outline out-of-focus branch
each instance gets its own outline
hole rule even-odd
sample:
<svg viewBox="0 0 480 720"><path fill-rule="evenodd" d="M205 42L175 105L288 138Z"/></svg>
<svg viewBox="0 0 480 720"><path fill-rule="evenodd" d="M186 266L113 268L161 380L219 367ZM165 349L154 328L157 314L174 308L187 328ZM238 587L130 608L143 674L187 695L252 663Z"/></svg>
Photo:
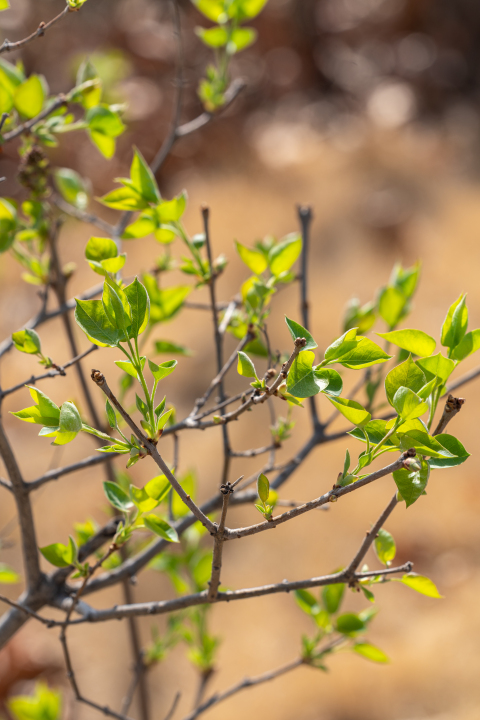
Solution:
<svg viewBox="0 0 480 720"><path fill-rule="evenodd" d="M64 10L51 20L46 23L42 21L36 30L24 39L14 42L5 39L0 48L0 54L7 52L16 50L31 42L37 38L44 36L45 32L49 29L70 12L75 10L68 5L64 9Z"/></svg>
<svg viewBox="0 0 480 720"><path fill-rule="evenodd" d="M38 489L46 483L56 480L64 475L68 474L91 467L108 462L119 455L116 453L101 453L96 455L90 456L78 462L59 468L51 470L33 481L26 483L29 492Z"/></svg>
<svg viewBox="0 0 480 720"><path fill-rule="evenodd" d="M78 355L62 366L54 366L54 368L46 373L36 376L32 376L23 382L5 390L0 390L0 400L12 393L23 388L28 384L32 384L44 379L60 376L65 376L66 374L65 370L74 365L92 352L98 349L98 346L92 345L89 349Z"/></svg>

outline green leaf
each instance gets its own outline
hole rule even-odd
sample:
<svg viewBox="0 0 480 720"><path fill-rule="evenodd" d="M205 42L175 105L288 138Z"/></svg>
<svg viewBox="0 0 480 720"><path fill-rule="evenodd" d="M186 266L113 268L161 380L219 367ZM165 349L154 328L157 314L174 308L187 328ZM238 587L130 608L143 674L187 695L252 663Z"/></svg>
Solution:
<svg viewBox="0 0 480 720"><path fill-rule="evenodd" d="M114 347L118 345L121 335L120 331L112 324L105 311L104 306L101 300L95 300L87 301L76 299L77 306L75 312L75 318L77 323L91 341L97 345Z"/></svg>
<svg viewBox="0 0 480 720"><path fill-rule="evenodd" d="M319 346L308 331L299 324L285 316L285 319L287 326L294 341L298 338L305 338L307 342L300 352L307 350L312 350Z"/></svg>
<svg viewBox="0 0 480 720"><path fill-rule="evenodd" d="M252 28L240 28L236 27L231 34L227 49L228 54L234 54L245 49L254 43L257 38L257 31Z"/></svg>
<svg viewBox="0 0 480 720"><path fill-rule="evenodd" d="M268 260L269 267L272 274L277 277L291 268L301 254L302 248L302 237L296 233L292 233L286 237L283 241L278 244L273 246L269 253Z"/></svg>
<svg viewBox="0 0 480 720"><path fill-rule="evenodd" d="M365 642L355 643L352 648L353 651L365 658L374 662L379 663L388 663L389 659L387 655L381 650L375 646L369 643Z"/></svg>
<svg viewBox="0 0 480 720"><path fill-rule="evenodd" d="M118 254L117 244L111 238L96 237L91 237L85 249L85 256L87 260L99 262L102 260L110 258L115 258Z"/></svg>
<svg viewBox="0 0 480 720"><path fill-rule="evenodd" d="M189 357L193 355L192 351L186 347L177 343L171 341L161 340L157 340L154 344L155 348L155 352L161 354L177 354L182 356Z"/></svg>
<svg viewBox="0 0 480 720"><path fill-rule="evenodd" d="M154 209L159 222L163 225L171 223L177 223L180 219L185 211L187 196L185 191L170 201L164 200ZM177 234L176 228L173 228L173 236ZM158 240L167 241L160 238L157 233L156 237Z"/></svg>
<svg viewBox="0 0 480 720"><path fill-rule="evenodd" d="M121 237L126 240L132 239L141 238L153 233L154 233L158 226L152 210L148 210L143 213L132 223L127 226Z"/></svg>
<svg viewBox="0 0 480 720"><path fill-rule="evenodd" d="M180 286L168 288L164 290L159 289L156 281L152 276L144 275L142 279L149 295L151 304L150 313L150 323L164 322L173 318L180 310L186 298L193 289L189 286Z"/></svg>
<svg viewBox="0 0 480 720"><path fill-rule="evenodd" d="M39 548L42 554L48 562L57 567L65 567L69 566L75 562L77 558L77 550L75 542L70 536L68 545L66 546L61 543L55 543L45 547Z"/></svg>
<svg viewBox="0 0 480 720"><path fill-rule="evenodd" d="M216 27L205 29L201 27L196 27L195 32L205 45L214 48L224 47L228 41L228 34L226 28L217 25Z"/></svg>
<svg viewBox="0 0 480 720"><path fill-rule="evenodd" d="M393 407L404 421L413 419L419 417L428 410L428 404L420 398L419 398L417 394L409 388L405 387L400 387L396 392L393 398L392 403Z"/></svg>
<svg viewBox="0 0 480 720"><path fill-rule="evenodd" d="M337 618L336 625L336 630L342 634L350 635L365 629L365 622L357 615L353 613L346 613L341 615Z"/></svg>
<svg viewBox="0 0 480 720"><path fill-rule="evenodd" d="M139 376L135 367L130 361L115 361L115 364L125 372L136 379L139 379ZM145 358L142 358L142 369L145 363Z"/></svg>
<svg viewBox="0 0 480 720"><path fill-rule="evenodd" d="M428 482L430 471L430 466L421 456L417 459L421 466L420 470L408 470L404 468L393 472L393 477L400 493L406 504L407 508L411 505L423 494Z"/></svg>
<svg viewBox="0 0 480 720"><path fill-rule="evenodd" d="M128 211L132 211L141 210L147 207L147 202L134 190L128 187L122 187L114 190L102 197L96 199L102 204L113 209Z"/></svg>
<svg viewBox="0 0 480 720"><path fill-rule="evenodd" d="M314 396L322 389L326 387L325 381L317 383L313 366L313 362L315 358L314 352L308 350L298 354L291 367L287 377L287 390L295 397L299 397L304 398Z"/></svg>
<svg viewBox="0 0 480 720"><path fill-rule="evenodd" d="M88 125L88 133L92 141L103 155L108 159L112 157L115 151L115 142L114 138L118 137L125 130L125 126L117 113L113 111L106 105L101 104L91 108L86 113L85 120Z"/></svg>
<svg viewBox="0 0 480 720"><path fill-rule="evenodd" d="M149 514L144 519L144 523L147 528L169 542L179 542L178 534L174 528L169 523L153 514Z"/></svg>
<svg viewBox="0 0 480 720"><path fill-rule="evenodd" d="M459 440L453 436L445 433L443 433L435 436L435 440L455 457L449 458L429 458L429 464L432 469L438 469L456 466L462 464L470 455Z"/></svg>
<svg viewBox="0 0 480 720"><path fill-rule="evenodd" d="M116 427L117 425L117 421L115 412L113 408L108 399L106 399L106 411L107 417L109 424L112 429Z"/></svg>
<svg viewBox="0 0 480 720"><path fill-rule="evenodd" d="M441 379L443 385L446 382L455 367L455 362L449 358L445 358L440 352L435 355L427 358L418 359L414 362L422 369L426 377L427 381L431 381L435 376Z"/></svg>
<svg viewBox="0 0 480 720"><path fill-rule="evenodd" d="M129 304L131 311L131 326L130 337L135 338L144 331L147 325L150 313L150 301L146 290L136 277L132 283L124 288L124 292Z"/></svg>
<svg viewBox="0 0 480 720"><path fill-rule="evenodd" d="M175 491L172 495L172 506L173 516L176 518L183 517L189 513L190 511L178 494ZM194 499L195 497L195 490L196 482L194 474L192 472L188 472L180 481L184 491Z"/></svg>
<svg viewBox="0 0 480 720"><path fill-rule="evenodd" d="M381 292L379 300L379 313L390 329L393 329L400 321L404 315L404 311L407 304L407 298L399 288L395 287L387 287Z"/></svg>
<svg viewBox="0 0 480 720"><path fill-rule="evenodd" d="M24 329L26 330L19 331L12 334L12 340L16 348L20 351L29 354L34 354L41 353L41 342L37 333L33 330L29 329Z"/></svg>
<svg viewBox="0 0 480 720"><path fill-rule="evenodd" d="M375 551L377 556L381 563L389 566L395 557L396 553L396 545L393 536L382 528L378 532L374 542Z"/></svg>
<svg viewBox="0 0 480 720"><path fill-rule="evenodd" d="M215 22L225 22L227 18L224 7L225 3L221 0L192 0L193 3L202 14L209 19Z"/></svg>
<svg viewBox="0 0 480 720"><path fill-rule="evenodd" d="M325 586L322 591L322 600L325 608L329 614L335 614L339 609L343 599L346 586L344 583L336 583L334 584Z"/></svg>
<svg viewBox="0 0 480 720"><path fill-rule="evenodd" d="M44 84L38 75L31 75L27 80L23 82L16 88L13 96L15 108L24 118L30 119L36 117L42 110L46 96L45 91Z"/></svg>
<svg viewBox="0 0 480 720"><path fill-rule="evenodd" d="M366 444L365 436L364 438L363 430L367 433L370 443L376 445L384 438L388 431L387 425L387 421L379 419L377 420L373 420L364 425L362 429L356 428L348 433L348 434ZM383 447L387 447L393 450L397 450L397 446L392 441L390 437L385 443Z"/></svg>
<svg viewBox="0 0 480 720"><path fill-rule="evenodd" d="M122 512L126 512L133 507L133 503L127 494L118 484L106 480L103 484L104 491L107 498L111 505Z"/></svg>
<svg viewBox="0 0 480 720"><path fill-rule="evenodd" d="M4 563L0 563L0 584L15 584L20 582L20 577L14 570Z"/></svg>
<svg viewBox="0 0 480 720"><path fill-rule="evenodd" d="M130 170L130 176L134 187L142 198L149 203L155 203L160 202L161 198L154 175L139 150L135 147L134 156Z"/></svg>
<svg viewBox="0 0 480 720"><path fill-rule="evenodd" d="M466 304L466 295L461 295L450 307L442 327L441 336L441 345L454 349L462 340L466 332L468 324L468 310Z"/></svg>
<svg viewBox="0 0 480 720"><path fill-rule="evenodd" d="M148 361L149 367L152 374L157 381L159 381L171 374L174 370L177 365L177 360L170 360L158 365L149 360Z"/></svg>
<svg viewBox="0 0 480 720"><path fill-rule="evenodd" d="M124 292L116 285L107 278L104 284L102 299L103 307L108 318L114 327L121 331L120 339L125 342L128 335L129 338L132 330L131 309L128 300Z"/></svg>
<svg viewBox="0 0 480 720"><path fill-rule="evenodd" d="M10 5L8 0L0 0L0 11L3 11L9 9Z"/></svg>
<svg viewBox="0 0 480 720"><path fill-rule="evenodd" d="M330 395L337 396L342 392L343 386L343 382L339 373L335 370L331 368L320 368L317 366L313 372L315 381L321 392Z"/></svg>
<svg viewBox="0 0 480 720"><path fill-rule="evenodd" d="M239 255L242 260L252 272L258 275L265 271L268 266L268 262L264 254L258 250L249 248L236 241L236 248Z"/></svg>
<svg viewBox="0 0 480 720"><path fill-rule="evenodd" d="M381 349L378 345L368 338L359 335L356 339L355 347L342 353L336 360L329 360L329 362L337 362L350 369L360 369L388 361L392 357Z"/></svg>
<svg viewBox="0 0 480 720"><path fill-rule="evenodd" d="M398 389L402 387L408 388L416 393L425 385L426 379L424 374L421 369L417 366L409 356L406 361L394 368L386 375L385 382L385 389L388 401L393 407L393 399Z"/></svg>
<svg viewBox="0 0 480 720"><path fill-rule="evenodd" d="M70 402L64 402L62 405L60 410L59 423L60 432L71 433L77 433L81 431L82 427L82 421L79 413L75 405Z"/></svg>
<svg viewBox="0 0 480 720"><path fill-rule="evenodd" d="M420 330L410 329L402 329L384 333L375 333L389 342L405 350L421 357L428 356L434 352L436 345L435 339Z"/></svg>
<svg viewBox="0 0 480 720"><path fill-rule="evenodd" d="M307 591L303 589L299 589L294 592L296 602L299 606L306 614L310 615L314 615L320 612L320 607L316 598L312 594Z"/></svg>
<svg viewBox="0 0 480 720"><path fill-rule="evenodd" d="M150 480L145 486L145 491L150 498L155 499L159 503L165 499L172 488L169 481L164 474L155 477Z"/></svg>
<svg viewBox="0 0 480 720"><path fill-rule="evenodd" d="M246 353L238 350L238 359L237 370L239 375L249 378L253 377L257 379L255 368L253 363Z"/></svg>
<svg viewBox="0 0 480 720"><path fill-rule="evenodd" d="M443 597L439 592L432 580L424 576L413 573L409 573L400 578L393 578L394 581L400 582L419 593L432 598L437 598L439 599Z"/></svg>
<svg viewBox="0 0 480 720"><path fill-rule="evenodd" d="M421 266L419 262L418 262L410 268L402 268L401 264L397 263L393 268L390 280L390 284L402 291L406 298L410 299L413 295L417 286L420 273Z"/></svg>
<svg viewBox="0 0 480 720"><path fill-rule="evenodd" d="M400 446L402 450L406 450L411 447L415 448L417 452L423 455L428 455L435 458L450 458L450 452L445 448L441 444L436 437L430 436L427 431L416 428L410 426L410 422L398 428L397 432L397 436L400 442Z"/></svg>
<svg viewBox="0 0 480 720"><path fill-rule="evenodd" d="M266 4L268 0L241 0L238 6L240 10L241 15L239 19L241 20L246 19L251 19L257 16L262 10Z"/></svg>
<svg viewBox="0 0 480 720"><path fill-rule="evenodd" d="M88 205L88 195L84 181L78 173L69 168L58 168L54 170L55 184L63 199L75 207L81 210L85 210Z"/></svg>
<svg viewBox="0 0 480 720"><path fill-rule="evenodd" d="M268 500L270 491L270 487L268 478L262 473L260 473L257 479L257 489L258 495L261 501L265 504Z"/></svg>
<svg viewBox="0 0 480 720"><path fill-rule="evenodd" d="M478 350L480 347L480 328L467 333L463 338L461 342L456 346L451 355L452 359L461 361Z"/></svg>
<svg viewBox="0 0 480 720"><path fill-rule="evenodd" d="M61 714L61 696L60 692L53 691L44 682L38 682L35 686L35 694L32 696L21 695L10 698L7 703L11 715L17 720L60 720Z"/></svg>
<svg viewBox="0 0 480 720"><path fill-rule="evenodd" d="M355 401L339 397L335 398L335 399L327 395L327 396L330 401L347 420L358 427L362 427L371 421L371 415L362 405Z"/></svg>

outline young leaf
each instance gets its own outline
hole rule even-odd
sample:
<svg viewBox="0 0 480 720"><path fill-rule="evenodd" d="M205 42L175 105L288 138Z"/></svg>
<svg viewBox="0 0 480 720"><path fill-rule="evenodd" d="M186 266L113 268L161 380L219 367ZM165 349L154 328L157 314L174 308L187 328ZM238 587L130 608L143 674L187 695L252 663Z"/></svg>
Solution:
<svg viewBox="0 0 480 720"><path fill-rule="evenodd" d="M0 563L0 584L15 584L20 582L20 577L14 570L4 563Z"/></svg>
<svg viewBox="0 0 480 720"><path fill-rule="evenodd" d="M69 203L80 210L85 210L88 205L88 196L85 184L83 180L79 174L70 168L57 168L54 172L55 185L63 198Z"/></svg>
<svg viewBox="0 0 480 720"><path fill-rule="evenodd" d="M113 347L118 345L121 335L120 331L112 323L106 313L102 301L98 300L85 301L76 299L77 306L75 312L75 318L77 323L91 341L96 345Z"/></svg>
<svg viewBox="0 0 480 720"><path fill-rule="evenodd" d="M338 632L342 634L349 635L353 634L365 629L365 622L357 615L353 613L347 613L340 615L337 619L336 624L336 628Z"/></svg>
<svg viewBox="0 0 480 720"><path fill-rule="evenodd" d="M460 361L477 351L480 347L480 328L467 333L462 340L454 349L451 356L454 360L458 360Z"/></svg>
<svg viewBox="0 0 480 720"><path fill-rule="evenodd" d="M133 503L125 491L117 484L106 480L103 484L104 491L107 498L111 505L122 512L126 512L133 507Z"/></svg>
<svg viewBox="0 0 480 720"><path fill-rule="evenodd" d="M270 270L274 276L278 276L290 269L300 255L302 248L302 237L296 233L286 236L286 238L278 244L273 246L269 253L268 260Z"/></svg>
<svg viewBox="0 0 480 720"><path fill-rule="evenodd" d="M125 372L132 377L136 378L134 379L139 379L137 371L134 365L129 361L115 361L115 364L121 369Z"/></svg>
<svg viewBox="0 0 480 720"><path fill-rule="evenodd" d="M367 433L370 443L375 445L383 439L388 432L387 423L385 420L377 419L379 420L372 420L362 427L362 429L356 428L348 432L348 434L366 444L365 436L364 438L363 430ZM397 450L399 448L393 442L390 437L385 443L383 447L393 450Z"/></svg>
<svg viewBox="0 0 480 720"><path fill-rule="evenodd" d="M344 583L336 583L334 584L325 586L322 591L322 600L325 608L329 614L335 614L339 609L343 599L346 586Z"/></svg>
<svg viewBox="0 0 480 720"><path fill-rule="evenodd" d="M415 355L422 357L429 356L434 352L436 345L435 339L420 330L410 329L402 329L384 333L375 333L389 342Z"/></svg>
<svg viewBox="0 0 480 720"><path fill-rule="evenodd" d="M406 361L395 367L386 375L385 382L385 389L388 401L393 407L393 399L397 390L401 387L406 387L416 393L425 385L426 379L423 372L413 361L410 355Z"/></svg>
<svg viewBox="0 0 480 720"><path fill-rule="evenodd" d="M435 436L435 440L449 452L454 457L448 458L438 458L430 457L429 460L430 467L433 469L439 469L447 467L451 467L459 465L466 461L470 455L459 440L453 436L448 434L443 433Z"/></svg>
<svg viewBox="0 0 480 720"><path fill-rule="evenodd" d="M236 241L236 249L241 259L254 274L259 275L268 267L268 262L264 254L258 250L249 248Z"/></svg>
<svg viewBox="0 0 480 720"><path fill-rule="evenodd" d="M260 473L257 479L257 489L258 495L263 504L267 503L269 497L270 489L269 481L267 477L262 473Z"/></svg>
<svg viewBox="0 0 480 720"><path fill-rule="evenodd" d="M171 374L175 369L177 365L177 360L173 360L167 361L158 365L149 360L148 361L149 367L152 374L157 381L159 381Z"/></svg>
<svg viewBox="0 0 480 720"><path fill-rule="evenodd" d="M358 402L339 397L335 398L326 395L330 401L347 420L358 427L362 427L371 421L371 414L361 405Z"/></svg>
<svg viewBox="0 0 480 720"><path fill-rule="evenodd" d="M462 340L466 333L468 322L468 310L466 304L466 295L461 295L450 307L442 327L441 338L441 345L454 349Z"/></svg>
<svg viewBox="0 0 480 720"><path fill-rule="evenodd" d="M356 337L356 346L350 350L342 354L335 361L348 368L355 369L360 369L388 361L392 357L381 349L378 345L368 338L360 336Z"/></svg>
<svg viewBox="0 0 480 720"><path fill-rule="evenodd" d="M130 170L130 174L131 180L135 189L141 197L149 203L155 203L160 202L161 198L155 178L151 170L139 150L135 147L134 156Z"/></svg>
<svg viewBox="0 0 480 720"><path fill-rule="evenodd" d="M191 357L194 353L190 349L184 346L174 342L163 340L157 340L154 344L155 348L155 352L159 354L177 354L186 357Z"/></svg>
<svg viewBox="0 0 480 720"><path fill-rule="evenodd" d="M415 591L432 598L437 598L439 599L443 597L439 592L432 580L424 576L418 575L412 572L405 575L401 578L393 578L396 582L401 582Z"/></svg>
<svg viewBox="0 0 480 720"><path fill-rule="evenodd" d="M137 277L132 283L124 288L124 292L131 310L131 326L130 337L135 338L143 332L148 322L150 310L150 301L145 287L139 281Z"/></svg>
<svg viewBox="0 0 480 720"><path fill-rule="evenodd" d="M415 361L425 374L427 381L431 381L434 377L438 377L442 382L442 384L446 382L448 378L455 368L455 364L453 360L446 358L439 352L436 355L426 358L419 359Z"/></svg>
<svg viewBox="0 0 480 720"><path fill-rule="evenodd" d="M407 508L411 505L423 494L428 482L430 471L430 465L421 456L417 459L420 463L420 470L408 470L403 468L393 472L393 477L400 493L406 504Z"/></svg>
<svg viewBox="0 0 480 720"><path fill-rule="evenodd" d="M296 602L299 606L306 614L311 615L317 614L320 610L320 607L316 598L312 594L307 591L303 589L299 589L294 592Z"/></svg>
<svg viewBox="0 0 480 720"><path fill-rule="evenodd" d="M391 330L398 324L403 317L407 302L407 298L403 292L398 287L387 287L381 292L379 300L379 313Z"/></svg>
<svg viewBox="0 0 480 720"><path fill-rule="evenodd" d="M153 514L149 514L144 519L144 523L147 528L169 542L180 542L176 531L169 523Z"/></svg>
<svg viewBox="0 0 480 720"><path fill-rule="evenodd" d="M82 421L76 406L70 402L64 402L61 407L59 418L59 428L61 433L77 433L81 431L82 427Z"/></svg>
<svg viewBox="0 0 480 720"><path fill-rule="evenodd" d="M57 567L67 567L76 561L77 555L77 550L75 542L70 536L68 545L66 546L61 543L55 543L39 549L43 556L52 564Z"/></svg>
<svg viewBox="0 0 480 720"><path fill-rule="evenodd" d="M41 353L41 342L37 333L33 330L29 329L25 329L12 334L12 340L16 348L20 351L29 354L36 354Z"/></svg>
<svg viewBox="0 0 480 720"><path fill-rule="evenodd" d="M352 648L353 651L365 658L374 662L379 663L388 663L389 659L387 655L381 650L375 646L371 644L366 642L360 643L355 643Z"/></svg>
<svg viewBox="0 0 480 720"><path fill-rule="evenodd" d="M116 427L117 425L117 421L114 409L113 408L108 399L106 399L106 411L107 417L109 424L112 429Z"/></svg>
<svg viewBox="0 0 480 720"><path fill-rule="evenodd" d="M312 350L319 346L308 331L299 324L292 320L287 317L285 317L286 324L294 341L298 338L305 338L307 342L305 346L302 348L301 352L307 350Z"/></svg>
<svg viewBox="0 0 480 720"><path fill-rule="evenodd" d="M13 97L15 108L23 117L28 119L33 118L41 112L46 97L44 85L45 80L36 75L32 75L15 89Z"/></svg>
<svg viewBox="0 0 480 720"><path fill-rule="evenodd" d="M375 551L379 560L388 567L395 557L396 551L396 545L393 536L382 528L378 532L374 542Z"/></svg>
<svg viewBox="0 0 480 720"><path fill-rule="evenodd" d="M420 417L423 414L428 410L428 404L420 399L415 392L406 387L400 387L396 392L393 398L392 403L393 407L404 421Z"/></svg>
<svg viewBox="0 0 480 720"><path fill-rule="evenodd" d="M237 370L240 375L248 378L252 377L258 379L256 373L254 365L246 353L238 350L238 361Z"/></svg>

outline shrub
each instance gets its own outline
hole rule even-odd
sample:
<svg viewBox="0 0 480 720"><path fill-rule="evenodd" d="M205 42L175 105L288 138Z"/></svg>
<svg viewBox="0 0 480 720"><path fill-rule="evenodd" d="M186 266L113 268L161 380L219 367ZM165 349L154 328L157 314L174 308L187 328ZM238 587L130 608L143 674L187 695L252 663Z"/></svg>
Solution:
<svg viewBox="0 0 480 720"><path fill-rule="evenodd" d="M229 79L231 57L255 41L255 31L245 23L260 13L267 0L193 0L199 11L215 25L196 33L216 55L197 91L205 109L199 117L181 126L183 67L179 62L175 113L169 134L150 166L137 148L132 148L130 174L98 201L119 214L115 226L90 212L89 183L72 168L51 168L48 152L66 132L85 131L105 159L114 156L116 138L125 131L121 108L102 102L102 83L89 60L80 65L75 86L65 94L51 96L44 78L34 73L26 77L22 67L0 59L1 143L20 139L18 176L26 191L23 203L1 198L0 250L11 253L25 270L23 279L39 288L43 303L36 316L0 345L0 354L26 352L43 367L39 375L0 392L0 401L27 385L34 404L13 413L20 421L41 425L40 435L57 446L73 442L82 431L101 443L93 455L27 482L0 422L0 451L9 477L0 484L15 499L22 539L25 592L14 602L2 595L0 599L11 606L0 620L2 646L31 618L59 633L69 682L75 698L107 716L126 719L135 690L139 692L142 720L149 718L147 670L166 659L171 648L182 642L199 674L200 690L190 720L243 689L275 678L303 665L325 671L330 654L346 649L374 662L387 663L387 655L367 640L376 594L386 582L399 582L428 597L440 597L433 581L413 572L411 562L395 565L396 544L384 525L399 503L410 506L424 495L431 472L460 465L470 456L458 438L444 431L464 403L450 393L473 377L449 378L461 362L480 347L480 330L468 331L468 312L464 294L450 306L441 330L441 350L432 335L406 326L421 267L395 267L390 280L367 305L349 302L342 334L320 352L309 315L308 278L311 208L298 207L299 231L278 240L269 236L249 247L236 242L237 255L252 274L224 303L217 296L217 280L227 269L227 258L214 256L207 206L202 208L203 233L190 235L182 219L188 198L185 192L171 199L162 198L155 177L174 144L214 119L238 94L244 84ZM391 474L396 492L344 567L319 577L238 589L220 587L224 543L263 533ZM220 639L210 631L210 614L215 604L293 591L298 607L312 619L311 634L302 637L298 656L288 664L208 696L207 687L215 668ZM131 687L122 706L105 707L85 693L68 644L70 626L129 618L132 631L133 672ZM77 469L98 467L113 515L101 529L89 520L76 523L69 540L38 548L31 504L32 492ZM176 365L189 362L190 348L157 336L157 329L188 307L194 291L206 287L210 303L197 305L203 317L212 322L211 381L186 418L179 418L171 400L183 389L175 385ZM314 449L341 437L347 442L333 486L305 504L291 503L285 495L289 480ZM224 457L212 459L211 472L222 478L219 490L204 504L197 503L195 474L179 472L178 437L185 435L186 446L192 430L222 432ZM102 280L75 299L67 298L72 265L60 265L61 217L66 214L97 227L100 234L87 240L85 261ZM266 402L272 410L272 424L264 429L264 446L236 452L232 445L229 425ZM61 711L60 695L39 683L32 698L14 697L9 706L13 717L57 720ZM148 567L169 576L175 597L134 604L128 582ZM154 270L128 280L123 276L129 243L151 235L163 248ZM301 312L287 311L282 351L272 349L267 326L281 288L298 284ZM72 367L79 374L87 415L67 398L59 407L38 386L44 379L66 375ZM43 352L40 327L61 315L70 361L61 366ZM299 413L310 414L311 433L299 452L279 467L275 452L289 441ZM111 390L109 365L84 373L84 359L99 347L113 348L112 361L123 372L117 389ZM126 604L96 610L83 599L106 587L124 584ZM153 625L151 645L140 647L136 617L166 614L167 628L161 635ZM233 457L256 457L269 456L254 477L233 479L230 464ZM80 10L86 0L68 0L65 11L22 41L2 43L0 52L21 47L45 32L68 13ZM235 527L230 513L241 504L260 514L247 527ZM363 594L367 608L356 614L343 607L348 590ZM142 488L129 470L140 461L149 466L152 477ZM226 378L236 370L243 383L242 393L231 395ZM0 583L17 583L20 577L4 563L0 566ZM71 311L89 343L84 351L77 346ZM344 397L343 378L356 374L361 378L348 398ZM338 414L346 419L345 430L334 434L329 427ZM186 276L181 286L168 284L174 268ZM378 561L372 571L363 561L373 547ZM164 437L173 437L173 456L165 460ZM237 340L236 350L226 359L227 333ZM106 412L99 416L95 401L103 392ZM40 568L40 554L54 567L47 575ZM381 319L389 330L367 336ZM59 607L64 617L55 621L47 611ZM48 309L48 295L54 294L57 307ZM179 37L179 9L172 3ZM181 243L181 260L170 248ZM25 446L33 428L25 428ZM177 695L168 717L176 711ZM159 353L169 358L156 363Z"/></svg>

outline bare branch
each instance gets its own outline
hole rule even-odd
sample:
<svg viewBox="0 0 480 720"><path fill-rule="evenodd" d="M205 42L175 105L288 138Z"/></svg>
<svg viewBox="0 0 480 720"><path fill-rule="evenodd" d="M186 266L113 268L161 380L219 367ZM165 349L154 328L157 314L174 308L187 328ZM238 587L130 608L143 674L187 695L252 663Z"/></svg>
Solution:
<svg viewBox="0 0 480 720"><path fill-rule="evenodd" d="M318 498L271 519L248 527L226 530L226 536L227 540L240 538L256 534L265 530L277 527L279 525L314 509L330 502L334 502L344 495L354 491L376 480L386 476L403 467L407 457L412 457L416 454L414 450L409 450L404 453L395 461L389 465L351 484L344 487L335 487L331 490Z"/></svg>
<svg viewBox="0 0 480 720"><path fill-rule="evenodd" d="M356 571L358 567L376 538L379 531L383 526L387 519L398 504L397 495L396 492L392 499L380 516L377 521L371 529L366 535L364 540L355 556L347 567L346 572L349 575L353 575Z"/></svg>
<svg viewBox="0 0 480 720"><path fill-rule="evenodd" d="M270 681L275 679L299 667L306 662L301 657L292 662L273 670L252 678L247 678L234 685L227 690L221 693L216 693L203 703L191 713L183 719L185 720L194 720L210 708L229 698L244 689Z"/></svg>
<svg viewBox="0 0 480 720"><path fill-rule="evenodd" d="M343 571L329 575L291 582L285 581L279 583L233 591L219 592L213 602L229 602L251 598L259 597L302 589L312 588L345 582L359 581L368 577L380 577L392 574L410 572L413 564L409 562L397 567L364 573L357 573L350 577ZM164 614L191 607L208 604L208 590L198 593L164 601L141 603L130 605L118 605L108 609L96 610L81 618L71 621L70 625L101 622L135 616L148 616Z"/></svg>
<svg viewBox="0 0 480 720"><path fill-rule="evenodd" d="M33 515L27 488L22 476L16 459L1 422L0 423L0 452L8 474L16 504L20 529L24 563L28 590L31 590L38 587L41 580L41 573L39 563L36 534Z"/></svg>
<svg viewBox="0 0 480 720"><path fill-rule="evenodd" d="M443 413L435 430L433 433L434 436L443 433L448 424L461 410L465 402L464 398L456 398L449 394L445 405Z"/></svg>
<svg viewBox="0 0 480 720"><path fill-rule="evenodd" d="M64 475L68 474L91 467L108 462L119 455L116 453L99 453L67 466L51 470L38 478L26 484L29 492L36 490L46 483L56 480Z"/></svg>
<svg viewBox="0 0 480 720"><path fill-rule="evenodd" d="M49 29L70 12L75 11L68 4L61 13L48 22L46 23L42 21L36 31L27 37L21 40L14 42L10 42L6 38L0 47L0 54L16 50L31 42L37 38L43 36L48 29Z"/></svg>
<svg viewBox="0 0 480 720"><path fill-rule="evenodd" d="M53 202L61 211L87 224L93 225L99 228L103 232L111 236L114 232L114 227L100 218L90 213L81 210L70 204L57 194L54 194L52 198Z"/></svg>
<svg viewBox="0 0 480 720"><path fill-rule="evenodd" d="M225 527L227 511L230 497L234 490L231 484L227 483L221 486L221 492L223 496L222 501L222 511L220 520L217 531L214 537L214 543L211 578L209 582L208 601L213 603L218 593L218 588L220 584L220 577L222 565L222 556L224 540Z"/></svg>
<svg viewBox="0 0 480 720"><path fill-rule="evenodd" d="M98 346L92 345L89 349L78 355L64 365L62 366L54 366L54 368L48 372L37 376L32 376L25 381L5 390L0 390L0 400L6 396L23 388L28 384L33 384L44 379L60 376L65 376L66 374L65 370L87 356L92 352L98 349Z"/></svg>
<svg viewBox="0 0 480 720"><path fill-rule="evenodd" d="M68 100L64 94L60 94L45 108L35 117L18 126L9 132L3 135L3 142L5 143L11 141L25 132L32 130L34 126L46 118L51 114L61 107L67 104Z"/></svg>

